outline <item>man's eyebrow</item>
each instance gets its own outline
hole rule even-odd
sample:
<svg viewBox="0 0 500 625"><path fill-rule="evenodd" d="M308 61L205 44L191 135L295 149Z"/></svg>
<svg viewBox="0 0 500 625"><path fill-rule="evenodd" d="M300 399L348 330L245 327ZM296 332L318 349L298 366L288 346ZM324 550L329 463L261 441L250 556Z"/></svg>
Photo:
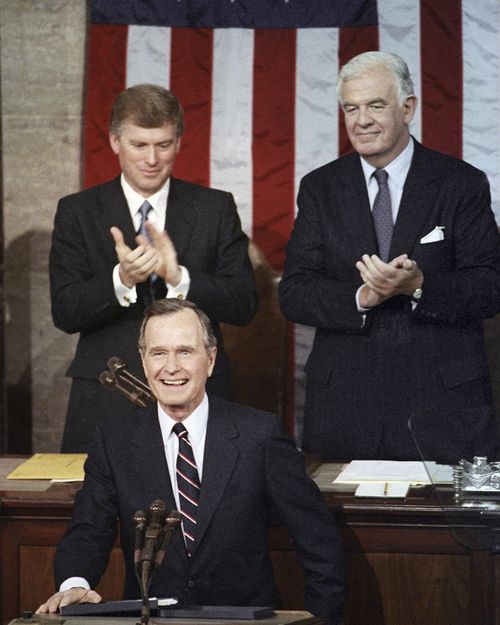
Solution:
<svg viewBox="0 0 500 625"><path fill-rule="evenodd" d="M369 106L375 104L387 104L387 100L383 97L379 97L374 99L367 102L366 105ZM347 101L343 102L342 106L360 106L360 104L360 103L355 103ZM362 103L361 104L365 104L366 103Z"/></svg>

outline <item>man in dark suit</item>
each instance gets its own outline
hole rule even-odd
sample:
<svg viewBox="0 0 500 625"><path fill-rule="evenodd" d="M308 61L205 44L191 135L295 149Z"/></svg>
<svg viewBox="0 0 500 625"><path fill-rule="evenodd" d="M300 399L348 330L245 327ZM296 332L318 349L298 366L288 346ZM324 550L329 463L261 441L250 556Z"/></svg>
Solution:
<svg viewBox="0 0 500 625"><path fill-rule="evenodd" d="M288 529L306 574L306 608L330 625L340 624L344 585L341 548L335 522L314 482L305 474L303 458L283 431L277 416L205 395L205 383L214 366L217 345L207 316L189 301L167 300L157 301L147 310L140 333L139 344L147 380L158 401L156 406L98 424L85 469L85 482L77 496L71 523L57 549L55 561L56 584L61 589L37 610L51 613L72 602L100 602L100 597L93 589L105 570L119 520L121 544L126 565L125 598L141 598L134 572L134 513L160 497L168 510L175 508L182 512L182 531L175 532L162 567L156 570L150 587L149 596L177 598L182 605L217 605L280 606L269 553L269 531L273 509ZM196 475L189 478L199 485L188 504L192 506L188 517L185 508L184 468L180 466L181 444L174 432L180 423L186 428Z"/></svg>
<svg viewBox="0 0 500 625"><path fill-rule="evenodd" d="M110 124L110 144L119 160L122 172L119 178L60 200L55 220L50 260L52 314L56 327L68 333L81 333L76 353L67 373L73 379L62 445L62 452L85 451L97 421L110 414L123 413L132 407L127 400L101 386L98 380L110 357L117 356L124 360L131 371L139 373L141 369L135 342L144 309L154 298L170 297L189 298L203 309L213 322L220 348L215 371L208 384L208 392L230 398L229 362L223 348L219 322L245 326L257 310L257 297L248 252L248 239L243 233L232 194L174 179L171 174L183 133L183 114L180 104L171 92L155 85L138 85L125 90L114 101Z"/></svg>
<svg viewBox="0 0 500 625"><path fill-rule="evenodd" d="M284 275L280 285L280 304L287 319L316 327L314 343L306 367L307 377L303 449L342 459L418 459L419 455L408 425L408 418L425 457L450 462L476 454L498 459L498 439L484 345L482 320L500 311L500 241L491 208L487 176L464 162L425 148L410 136L409 127L417 105L407 64L395 55L372 51L353 58L340 72L338 92L348 134L356 153L338 159L304 176L298 193L298 215L288 247Z"/></svg>

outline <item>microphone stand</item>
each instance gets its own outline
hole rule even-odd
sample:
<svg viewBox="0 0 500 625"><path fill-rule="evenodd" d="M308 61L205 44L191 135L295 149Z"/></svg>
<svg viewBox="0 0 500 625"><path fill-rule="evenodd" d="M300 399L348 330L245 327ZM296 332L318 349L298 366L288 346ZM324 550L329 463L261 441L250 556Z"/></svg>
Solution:
<svg viewBox="0 0 500 625"><path fill-rule="evenodd" d="M154 573L157 567L161 566L169 543L176 527L180 526L180 514L177 510L173 510L165 517L161 516L165 509L165 505L161 500L157 500L150 506L151 519L148 527L141 526L144 514L141 510L135 513L134 518L136 525L136 542L134 554L134 563L135 573L140 586L142 603L141 612L141 621L135 625L149 625L150 615L149 587Z"/></svg>

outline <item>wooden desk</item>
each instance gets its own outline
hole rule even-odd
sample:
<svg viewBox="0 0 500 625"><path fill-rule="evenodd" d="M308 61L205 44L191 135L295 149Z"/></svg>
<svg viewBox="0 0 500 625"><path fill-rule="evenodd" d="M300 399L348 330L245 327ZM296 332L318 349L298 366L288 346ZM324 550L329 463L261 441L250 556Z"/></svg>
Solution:
<svg viewBox="0 0 500 625"><path fill-rule="evenodd" d="M448 526L446 518L430 487L413 489L405 500L356 499L351 491L340 490L330 484L339 465L324 464L311 473L322 490L329 506L341 526L347 559L348 587L344 625L500 625L500 559L487 551L470 551L458 544ZM0 573L1 585L0 604L3 624L9 623L25 610L33 610L53 592L52 561L55 549L71 514L76 485L33 482L29 484L7 482L1 479L20 461L4 457L0 462ZM303 610L303 576L285 528L277 526L272 528L271 545L277 580L287 610ZM119 549L115 548L106 574L98 588L105 600L121 598L123 570ZM464 512L461 522L464 526L474 526L474 516Z"/></svg>
<svg viewBox="0 0 500 625"><path fill-rule="evenodd" d="M191 622L189 619L151 618L151 625L188 625L194 622L198 625L322 625L322 621L312 616L309 612L299 611L276 611L275 616L263 620L247 621L249 620L205 619L197 619ZM87 617L62 617L54 615L36 615L31 618L21 618L12 620L9 625L61 625L65 624L76 625L96 625L97 620ZM138 618L126 617L99 617L98 621L99 625L136 625Z"/></svg>

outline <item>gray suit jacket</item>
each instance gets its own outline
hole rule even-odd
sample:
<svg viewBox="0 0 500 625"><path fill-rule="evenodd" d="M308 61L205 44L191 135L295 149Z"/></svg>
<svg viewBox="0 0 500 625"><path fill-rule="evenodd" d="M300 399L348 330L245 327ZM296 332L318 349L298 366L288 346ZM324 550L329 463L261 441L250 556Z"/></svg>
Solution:
<svg viewBox="0 0 500 625"><path fill-rule="evenodd" d="M425 456L450 461L476 453L497 454L498 444L483 337L482 320L500 311L500 240L491 209L488 183L484 174L464 162L430 150L415 142L414 156L404 188L391 246L390 258L406 253L417 262L424 274L423 297L414 309L409 296L396 296L367 314L365 320L356 307L355 294L362 282L354 263L363 255L379 253L359 155L352 154L317 169L303 178L298 197L299 212L287 250L287 259L279 293L282 310L290 320L317 327L313 348L306 366L308 377L303 448L337 458L368 458L380 455L397 459L419 457L407 424L410 417ZM419 241L437 226L443 226L444 240L426 244Z"/></svg>
<svg viewBox="0 0 500 625"><path fill-rule="evenodd" d="M176 531L161 569L156 570L149 595L161 597L175 596L184 604L231 605L279 605L269 552L269 531L273 509L290 532L305 570L307 607L310 611L324 617L329 624L339 623L343 596L343 572L340 542L334 519L328 510L317 487L305 474L303 460L291 440L284 435L277 416L214 398L210 402L198 520L197 544L192 557L187 558L181 532ZM137 409L136 414L98 426L86 467L86 478L82 489L78 494L70 527L58 547L55 562L56 584L71 576L83 576L94 586L104 572L110 551L114 543L118 518L126 568L125 598L139 598L140 594L133 570L134 533L133 516L138 509L147 509L156 498L164 500L168 510L175 507L156 408L147 410Z"/></svg>

